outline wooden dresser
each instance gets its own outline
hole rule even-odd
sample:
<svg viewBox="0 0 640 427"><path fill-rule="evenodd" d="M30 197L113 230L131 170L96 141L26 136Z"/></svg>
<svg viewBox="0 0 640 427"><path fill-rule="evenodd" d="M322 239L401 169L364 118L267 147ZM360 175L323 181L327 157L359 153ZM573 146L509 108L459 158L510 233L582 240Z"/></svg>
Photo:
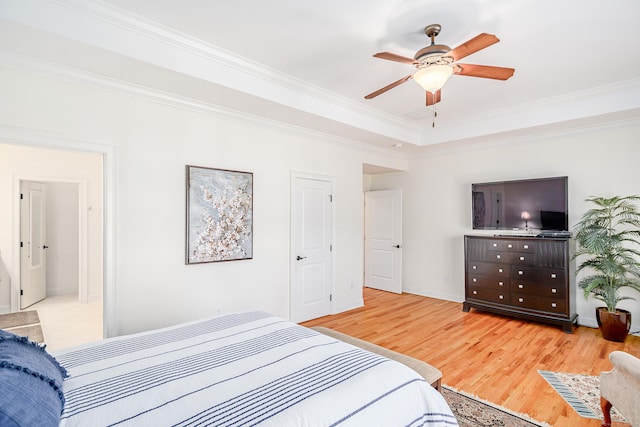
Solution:
<svg viewBox="0 0 640 427"><path fill-rule="evenodd" d="M544 238L509 236L465 236L465 300L463 304L463 311L468 312L470 308L532 320L561 325L565 332L572 333L574 324L577 319L575 299L576 293L574 264L571 259L573 240L566 238Z"/></svg>

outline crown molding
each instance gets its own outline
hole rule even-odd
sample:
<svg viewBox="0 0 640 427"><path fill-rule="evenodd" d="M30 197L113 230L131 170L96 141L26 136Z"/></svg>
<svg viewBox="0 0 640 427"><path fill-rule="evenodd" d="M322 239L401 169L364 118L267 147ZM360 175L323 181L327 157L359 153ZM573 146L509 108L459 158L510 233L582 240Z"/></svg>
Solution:
<svg viewBox="0 0 640 427"><path fill-rule="evenodd" d="M570 135L576 135L601 130L640 125L640 108L636 108L618 112L579 118L562 122L558 122L551 125L543 125L509 131L451 142L431 145L422 147L418 153L412 157L416 159L432 157L440 155L446 155L509 144L526 144L544 139L550 139Z"/></svg>
<svg viewBox="0 0 640 427"><path fill-rule="evenodd" d="M581 119L631 111L640 108L640 77L629 80L592 88L563 95L541 99L515 105L500 110L482 111L471 117L465 117L464 121L446 121L446 132L435 130L425 129L423 140L428 140L425 145L435 145L447 142L461 141L481 137L493 137L493 135L544 126L553 127L560 123L569 122Z"/></svg>
<svg viewBox="0 0 640 427"><path fill-rule="evenodd" d="M0 49L0 65L43 75L47 77L89 87L98 90L111 92L130 97L204 114L250 122L271 128L276 127L289 132L294 131L298 133L319 138L329 143L343 147L347 146L362 152L389 155L401 159L409 159L409 154L389 148L365 143L360 141L342 137L293 124L287 123L205 102L120 80L26 56ZM65 136L61 138L68 141L72 139ZM4 135L8 139L6 131Z"/></svg>
<svg viewBox="0 0 640 427"><path fill-rule="evenodd" d="M640 107L640 79L595 88L566 95L524 103L490 113L479 108L477 114L462 121L441 121L435 129L421 122L391 115L264 66L258 63L98 0L9 0L12 7L0 8L0 16L33 28L153 66L163 70L177 73L241 95L246 104L252 103L252 107L233 105L236 114L260 115L265 105L281 108L279 120L301 128L307 127L317 130L327 129L327 134L343 134L350 140L360 140L368 144L386 147L399 142L405 144L404 152L413 154L429 146L462 141L541 126L553 126L558 123ZM151 98L180 98L179 91L157 92ZM220 103L215 107L209 99L206 108L234 114ZM147 92L150 88L136 88L137 92Z"/></svg>
<svg viewBox="0 0 640 427"><path fill-rule="evenodd" d="M421 126L410 120L390 115L275 70L144 18L130 13L98 0L31 0L27 2L15 0L11 8L0 9L0 17L52 34L115 54L187 76L241 93L246 97L253 97L300 111L307 115L330 121L390 140L416 145L421 145Z"/></svg>

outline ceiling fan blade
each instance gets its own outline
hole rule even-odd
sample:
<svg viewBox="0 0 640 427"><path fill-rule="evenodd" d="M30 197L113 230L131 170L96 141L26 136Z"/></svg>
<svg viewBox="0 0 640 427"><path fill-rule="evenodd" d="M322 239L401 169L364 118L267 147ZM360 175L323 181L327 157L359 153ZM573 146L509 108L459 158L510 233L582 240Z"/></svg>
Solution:
<svg viewBox="0 0 640 427"><path fill-rule="evenodd" d="M371 94L365 96L365 99L371 99L397 86L403 83L412 78L412 75L408 75L376 91L371 93Z"/></svg>
<svg viewBox="0 0 640 427"><path fill-rule="evenodd" d="M490 66L469 64L454 64L454 73L458 75L487 78L501 80L506 80L513 76L515 69L511 68Z"/></svg>
<svg viewBox="0 0 640 427"><path fill-rule="evenodd" d="M426 106L430 106L441 101L441 90L437 90L435 94L432 93L428 91L426 93Z"/></svg>
<svg viewBox="0 0 640 427"><path fill-rule="evenodd" d="M469 55L494 44L500 41L495 35L484 33L482 33L477 36L451 50L445 56L451 56L454 62L459 60Z"/></svg>
<svg viewBox="0 0 640 427"><path fill-rule="evenodd" d="M417 64L417 61L415 59L402 56L388 52L380 52L373 55L374 57L408 64Z"/></svg>

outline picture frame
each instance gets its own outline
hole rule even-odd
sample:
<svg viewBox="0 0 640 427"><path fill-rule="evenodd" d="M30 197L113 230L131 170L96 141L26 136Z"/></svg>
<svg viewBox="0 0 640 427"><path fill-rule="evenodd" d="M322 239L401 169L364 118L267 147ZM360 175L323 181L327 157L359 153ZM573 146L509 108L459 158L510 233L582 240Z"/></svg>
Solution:
<svg viewBox="0 0 640 427"><path fill-rule="evenodd" d="M186 165L186 243L185 264L192 264L253 259L253 173L215 168Z"/></svg>

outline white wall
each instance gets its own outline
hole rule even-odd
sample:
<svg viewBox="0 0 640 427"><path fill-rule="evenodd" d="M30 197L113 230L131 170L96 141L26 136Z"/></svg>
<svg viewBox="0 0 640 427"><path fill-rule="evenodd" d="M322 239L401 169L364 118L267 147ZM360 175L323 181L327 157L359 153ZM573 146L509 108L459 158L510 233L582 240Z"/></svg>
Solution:
<svg viewBox="0 0 640 427"><path fill-rule="evenodd" d="M85 244L86 268L83 272L87 285L87 300L101 299L103 282L102 277L102 215L103 203L102 180L102 159L100 155L47 149L9 144L0 136L0 219L0 251L11 280L14 298L17 299L19 288L19 214L19 180L41 181L48 185L54 182L66 183L83 189L86 194L81 195L86 211L83 219L86 223L87 235ZM17 301L11 301L11 290L6 280L0 283L0 307L17 306ZM5 98L2 99L3 108L11 108L4 105ZM52 228L51 232L55 234L56 230ZM77 260L74 268L78 268ZM77 239L77 230L74 235Z"/></svg>
<svg viewBox="0 0 640 427"><path fill-rule="evenodd" d="M403 187L404 215L404 288L410 292L461 302L464 288L463 235L471 232L470 183L496 180L569 175L570 223L574 224L586 207L584 198L592 194L638 194L638 123L539 137L468 150L458 149L442 150L411 160L337 141L326 136L263 121L204 111L195 111L55 79L37 74L0 66L0 126L92 143L108 148L113 154L113 236L113 272L116 332L128 333L202 317L221 307L223 311L262 309L286 318L289 313L290 171L317 173L335 177L336 234L334 308L338 311L362 305L361 289L349 284L362 282L363 232L363 188ZM185 164L254 172L254 256L252 260L194 265L184 265ZM3 201L16 190L10 184L17 172L0 152L0 197ZM12 268L12 234L3 221L0 227L0 251L7 267ZM362 163L409 171L362 181ZM577 296L581 323L593 322L593 304ZM57 167L56 151L37 161L49 168ZM622 307L632 309L635 329L640 317L639 303L626 303ZM0 202L1 218L9 218L13 211ZM34 169L29 174L39 175L31 159L21 163ZM50 174L65 176L70 169L63 167Z"/></svg>
<svg viewBox="0 0 640 427"><path fill-rule="evenodd" d="M46 184L46 241L47 247L46 292L47 296L78 294L79 278L79 215L78 209L79 197L78 183L51 182ZM101 286L96 290L101 293Z"/></svg>
<svg viewBox="0 0 640 427"><path fill-rule="evenodd" d="M471 221L471 183L556 176L569 176L569 216L570 228L576 223L588 207L584 199L592 195L602 196L640 194L640 171L638 167L640 120L594 128L586 128L560 134L549 134L497 143L492 146L465 150L455 148L439 150L411 161L408 172L375 176L371 180L373 189L402 188L404 205L404 290L412 293L457 301L464 300L464 276L463 235L473 233ZM601 304L592 299L586 301L579 289L576 298L580 324L596 326L594 307ZM640 301L624 301L620 306L631 311L633 319L632 331L640 329ZM640 300L640 295L629 294Z"/></svg>
<svg viewBox="0 0 640 427"><path fill-rule="evenodd" d="M114 154L114 225L113 230L115 314L118 334L134 332L213 314L219 306L223 312L259 309L287 318L289 314L290 171L310 172L335 177L334 203L336 211L335 271L334 308L341 310L362 305L361 288L349 284L362 282L363 223L362 167L365 163L406 170L407 160L376 150L360 149L356 144L333 140L326 136L258 120L239 118L220 113L199 112L58 80L23 71L0 67L0 124L52 134L111 147ZM185 168L186 164L254 172L254 251L252 260L190 265L184 264L185 232ZM0 233L0 250L4 256L8 235Z"/></svg>

